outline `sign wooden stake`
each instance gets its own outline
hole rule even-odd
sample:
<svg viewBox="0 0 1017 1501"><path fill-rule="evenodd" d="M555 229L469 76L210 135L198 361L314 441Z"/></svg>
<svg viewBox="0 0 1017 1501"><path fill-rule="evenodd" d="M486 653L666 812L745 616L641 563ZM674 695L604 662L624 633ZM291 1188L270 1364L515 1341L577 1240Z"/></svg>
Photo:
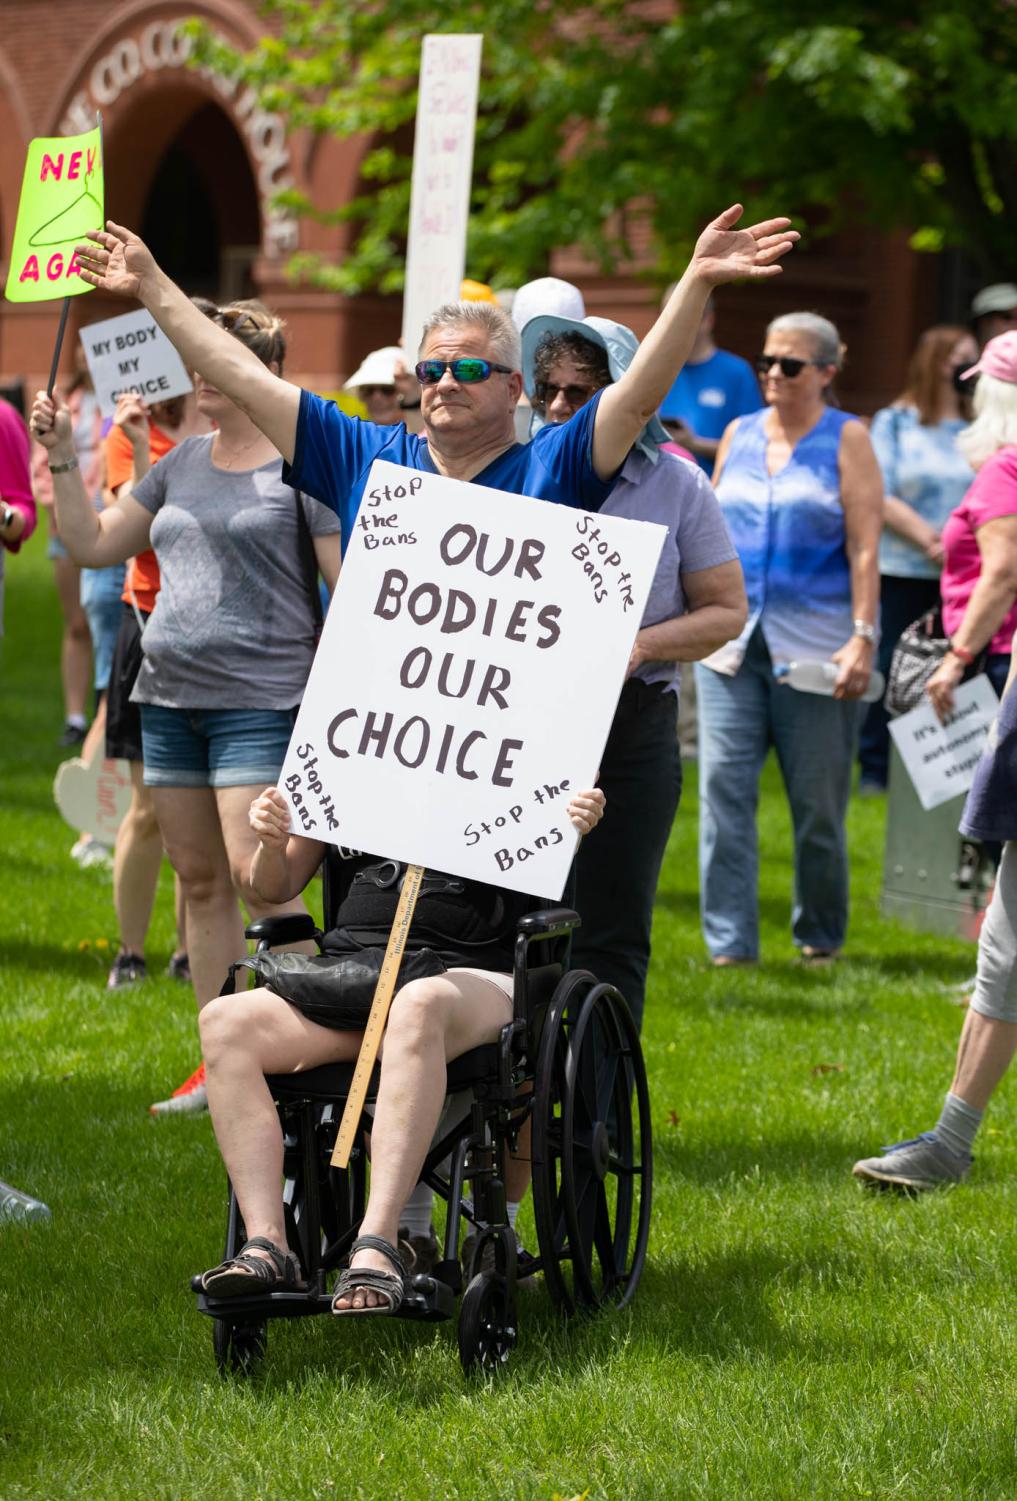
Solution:
<svg viewBox="0 0 1017 1501"><path fill-rule="evenodd" d="M331 1160L333 1166L345 1169L348 1165L371 1076L381 1044L400 966L424 875L424 866L409 864L406 869L397 907L355 1069Z"/></svg>

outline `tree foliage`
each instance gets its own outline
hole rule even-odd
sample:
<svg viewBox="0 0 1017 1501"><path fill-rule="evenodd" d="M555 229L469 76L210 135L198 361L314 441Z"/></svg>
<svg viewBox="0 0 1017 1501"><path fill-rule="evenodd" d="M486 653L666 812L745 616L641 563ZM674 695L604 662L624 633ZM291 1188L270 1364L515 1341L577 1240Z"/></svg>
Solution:
<svg viewBox="0 0 1017 1501"><path fill-rule="evenodd" d="M322 219L356 221L354 251L338 268L298 257L297 270L343 291L401 287L420 43L424 31L483 31L485 38L468 256L469 273L505 286L545 270L553 249L576 244L607 271L625 262L637 237L662 282L681 268L698 227L731 201L743 201L751 218L778 212L807 216L820 209L827 228L865 217L883 226L909 228L916 249L965 246L985 276L1015 276L1014 226L1017 197L1017 9L1011 0L829 0L821 7L812 0L682 0L680 10L664 0L558 0L554 7L528 0L448 0L428 23L407 0L268 0L263 9L275 29L250 54L236 54L202 33L196 56L248 85L292 126L368 139L360 195L348 205L313 205L289 193L294 208Z"/></svg>

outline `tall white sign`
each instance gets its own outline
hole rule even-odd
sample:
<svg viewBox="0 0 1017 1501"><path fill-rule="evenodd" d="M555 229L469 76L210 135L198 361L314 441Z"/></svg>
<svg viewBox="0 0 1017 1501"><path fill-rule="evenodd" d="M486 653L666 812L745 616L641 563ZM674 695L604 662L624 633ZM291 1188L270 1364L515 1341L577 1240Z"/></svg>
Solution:
<svg viewBox="0 0 1017 1501"><path fill-rule="evenodd" d="M408 365L415 364L422 328L428 316L441 304L458 298L464 270L482 41L481 34L426 35L423 40L417 109L402 328L403 345Z"/></svg>
<svg viewBox="0 0 1017 1501"><path fill-rule="evenodd" d="M371 472L279 781L297 834L556 900L561 896L577 843L565 810L571 794L593 786L666 531L662 526L581 511L376 461Z"/></svg>

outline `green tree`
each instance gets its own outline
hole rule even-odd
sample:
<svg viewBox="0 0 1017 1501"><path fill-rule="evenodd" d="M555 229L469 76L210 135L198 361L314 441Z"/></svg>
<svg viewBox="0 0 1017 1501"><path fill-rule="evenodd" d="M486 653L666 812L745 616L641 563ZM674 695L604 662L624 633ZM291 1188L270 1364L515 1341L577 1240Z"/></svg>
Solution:
<svg viewBox="0 0 1017 1501"><path fill-rule="evenodd" d="M916 249L964 246L985 278L1015 275L1017 190L1017 6L1008 0L889 0L881 5L809 0L684 0L680 10L614 0L562 0L550 7L523 0L448 0L429 23L410 0L268 0L263 9L275 29L250 54L236 54L199 30L197 57L254 88L262 103L296 127L367 137L372 144L363 164L364 191L354 202L331 209L285 195L301 213L356 222L353 252L340 267L298 256L295 270L345 291L400 288L420 45L424 30L484 32L485 39L468 256L469 273L506 286L543 271L554 248L577 244L606 270L621 264L648 232L655 271L662 282L681 268L698 227L730 201L743 200L751 219L778 212L820 219L827 229L862 219L910 230Z"/></svg>

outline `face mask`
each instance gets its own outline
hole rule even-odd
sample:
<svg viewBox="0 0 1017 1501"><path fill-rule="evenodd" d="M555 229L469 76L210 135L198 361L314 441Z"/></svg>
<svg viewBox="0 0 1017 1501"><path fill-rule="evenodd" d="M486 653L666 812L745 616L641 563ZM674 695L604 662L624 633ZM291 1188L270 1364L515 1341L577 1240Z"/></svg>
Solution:
<svg viewBox="0 0 1017 1501"><path fill-rule="evenodd" d="M963 397L972 397L978 380L978 375L964 376L963 372L969 368L966 363L955 365L952 371L952 383L957 394Z"/></svg>

